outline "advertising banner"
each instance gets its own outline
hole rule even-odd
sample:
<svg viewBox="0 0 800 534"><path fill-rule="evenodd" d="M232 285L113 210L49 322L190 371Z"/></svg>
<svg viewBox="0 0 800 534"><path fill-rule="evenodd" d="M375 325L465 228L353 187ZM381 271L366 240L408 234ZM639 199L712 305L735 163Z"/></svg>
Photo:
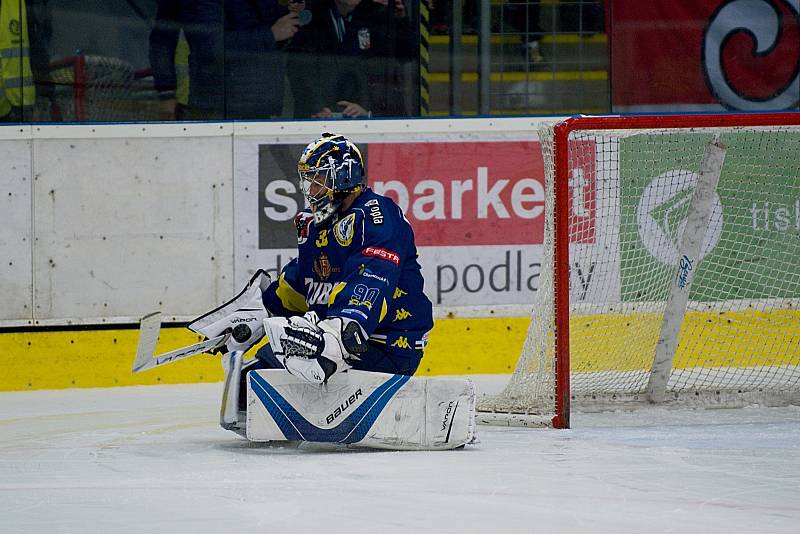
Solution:
<svg viewBox="0 0 800 534"><path fill-rule="evenodd" d="M648 2L617 0L610 11L610 52L613 108L615 112L694 111L707 110L769 110L796 109L800 100L800 2L795 0L655 0Z"/></svg>
<svg viewBox="0 0 800 534"><path fill-rule="evenodd" d="M693 301L712 302L733 299L800 298L800 277L785 277L800 256L800 194L796 186L800 168L800 160L792 156L799 139L784 133L764 141L774 147L769 162L761 161L766 157L748 133L731 133L724 137L727 152L712 206L710 221L700 252L699 265L690 266L697 269L690 296ZM621 193L621 279L623 300L633 302L664 300L678 259L678 250L697 178L695 170L699 168L708 134L684 134L673 139L680 149L661 152L655 161L644 140L633 137L620 141L619 152ZM753 168L770 168L769 175L754 175ZM728 293L720 292L721 285L734 287Z"/></svg>
<svg viewBox="0 0 800 534"><path fill-rule="evenodd" d="M482 306L502 304L531 305L541 272L546 202L542 154L538 141L502 141L468 142L419 141L384 143L359 143L367 169L368 183L375 191L391 198L401 207L414 230L428 295L436 306ZM237 141L235 186L237 257L237 279L245 279L255 268L266 268L274 275L295 254L296 236L292 218L305 204L297 182L296 161L304 146L248 139ZM595 194L595 159L589 156L573 173L571 208L573 225L579 225L580 231L574 233L576 244L590 245L594 242Z"/></svg>

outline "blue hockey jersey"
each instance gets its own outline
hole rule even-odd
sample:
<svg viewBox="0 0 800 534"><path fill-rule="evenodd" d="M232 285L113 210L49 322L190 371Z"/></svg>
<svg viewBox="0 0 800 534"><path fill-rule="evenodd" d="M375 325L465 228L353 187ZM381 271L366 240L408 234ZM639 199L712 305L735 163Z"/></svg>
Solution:
<svg viewBox="0 0 800 534"><path fill-rule="evenodd" d="M409 358L420 358L427 340L427 334L433 326L431 302L423 292L423 281L412 229L399 207L390 199L366 188L349 208L317 228L309 210L298 213L295 220L298 230L298 257L289 262L264 294L265 305L272 313L285 316L301 314L310 310L315 311L321 318L337 316L357 321L373 343L390 352Z"/></svg>

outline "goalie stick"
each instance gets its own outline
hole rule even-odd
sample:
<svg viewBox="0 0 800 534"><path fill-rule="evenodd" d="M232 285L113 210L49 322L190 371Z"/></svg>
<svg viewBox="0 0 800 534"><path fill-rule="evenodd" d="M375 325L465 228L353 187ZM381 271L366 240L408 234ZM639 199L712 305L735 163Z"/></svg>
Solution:
<svg viewBox="0 0 800 534"><path fill-rule="evenodd" d="M216 337L159 355L154 355L161 327L161 312L155 312L144 316L141 320L136 358L131 372L136 373L158 366L173 362L205 352L211 352L225 345L232 333L226 333Z"/></svg>

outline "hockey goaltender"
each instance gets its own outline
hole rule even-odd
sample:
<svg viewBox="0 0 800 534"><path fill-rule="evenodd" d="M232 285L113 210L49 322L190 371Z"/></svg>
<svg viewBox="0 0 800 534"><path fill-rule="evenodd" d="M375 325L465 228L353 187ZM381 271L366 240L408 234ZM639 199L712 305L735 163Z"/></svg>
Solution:
<svg viewBox="0 0 800 534"><path fill-rule="evenodd" d="M220 424L253 441L295 441L332 442L388 449L454 449L474 441L475 391L471 380L415 377L433 323L431 302L423 292L423 281L412 229L399 207L389 198L374 192L367 185L363 159L359 149L344 136L325 133L306 147L298 162L300 185L309 207L295 216L298 239L298 256L287 264L274 282L260 269L236 298L191 322L188 328L207 337L207 342L153 358L143 324L134 372L206 350L223 351L225 382ZM266 341L252 359L243 364L243 354L266 337Z"/></svg>

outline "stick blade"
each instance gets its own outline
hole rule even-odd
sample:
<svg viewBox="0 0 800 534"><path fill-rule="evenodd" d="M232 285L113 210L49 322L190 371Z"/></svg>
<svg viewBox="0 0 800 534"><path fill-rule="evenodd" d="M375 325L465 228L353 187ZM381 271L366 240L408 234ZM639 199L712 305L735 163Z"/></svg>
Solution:
<svg viewBox="0 0 800 534"><path fill-rule="evenodd" d="M159 366L177 361L202 353L212 353L226 344L231 335L229 332L225 334L165 353L149 357L143 356L141 361L137 361L132 372L139 372Z"/></svg>
<svg viewBox="0 0 800 534"><path fill-rule="evenodd" d="M133 365L132 372L136 373L144 369L153 357L160 332L161 324L161 312L154 312L143 317L140 322L139 336L136 357Z"/></svg>

